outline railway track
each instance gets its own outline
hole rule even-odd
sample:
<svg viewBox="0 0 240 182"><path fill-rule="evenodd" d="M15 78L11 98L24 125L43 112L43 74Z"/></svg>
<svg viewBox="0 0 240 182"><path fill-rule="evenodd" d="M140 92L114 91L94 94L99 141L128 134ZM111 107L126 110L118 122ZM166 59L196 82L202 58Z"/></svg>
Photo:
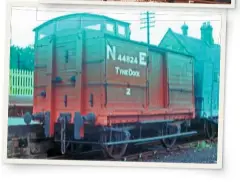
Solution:
<svg viewBox="0 0 240 182"><path fill-rule="evenodd" d="M126 156L121 159L121 161L146 161L150 159L157 158L161 155L162 156L174 153L174 152L178 152L186 150L191 148L196 147L202 142L210 143L212 144L217 142L217 140L196 140L198 141L190 142L186 143L177 145L171 148L163 148L162 146L154 147L153 148L146 151L140 152L139 152L132 154Z"/></svg>
<svg viewBox="0 0 240 182"><path fill-rule="evenodd" d="M154 145L153 143L148 146L144 146L143 148L139 150L138 148L131 148L124 157L123 157L119 159L110 159L105 156L103 150L99 149L91 150L73 154L69 155L68 154L62 155L58 154L60 155L47 156L46 154L42 153L30 156L20 157L23 158L46 159L51 160L88 160L109 161L146 161L159 158L159 157L169 155L187 150L191 148L196 148L203 142L207 143L208 144L212 144L217 143L217 139L212 140L198 139L193 141L193 140L186 143L182 141L181 141L173 147L171 148L165 148L161 145Z"/></svg>
<svg viewBox="0 0 240 182"><path fill-rule="evenodd" d="M67 155L69 154L64 155L60 155L49 157L47 157L47 159L54 160L54 159L59 160L67 160L65 159L72 160L91 160L100 159L98 158L103 159L103 154L101 157L102 151L102 150L98 149L100 150L94 150L82 152L75 154Z"/></svg>
<svg viewBox="0 0 240 182"><path fill-rule="evenodd" d="M106 158L106 157L101 149L87 151L79 153L68 155L60 155L49 157L46 159L55 160L88 160L109 161L146 161L163 156L167 155L172 154L193 148L197 148L202 142L204 142L208 144L212 144L217 143L217 137L213 140L209 140L203 139L199 137L197 137L187 142L183 140L181 141L175 146L171 148L165 148L161 145L157 145L153 143L149 144L149 146L146 146L139 150L139 148L133 148L133 147L129 150L125 156L119 159L112 159Z"/></svg>
<svg viewBox="0 0 240 182"><path fill-rule="evenodd" d="M192 146L196 146L196 144L202 141L206 141L207 143L216 142L214 141L206 140L205 136L202 132L202 134L190 137L191 138L179 138L175 146L169 149L164 148L163 145L160 145L160 139L156 142L150 142L143 145L135 144L131 144L124 157L117 159L117 161L144 161L158 156L159 155L165 155L184 150L186 150ZM88 148L80 152L65 155L61 155L58 151L58 154L55 153L50 155L42 153L26 156L31 153L27 146L24 148L17 148L13 146L19 146L19 142L21 142L21 146L25 144L24 141L19 140L19 138L10 137L8 144L10 149L15 151L9 151L9 154L13 153L14 156L9 155L9 158L36 158L40 159L61 160L102 160L100 161L107 160L114 160L106 157L102 149L98 146L94 148ZM9 124L11 124L11 127L9 127L10 134L11 132L12 123L15 123L20 124L24 122L18 118L9 118ZM32 125L32 129L33 131L35 125ZM15 131L12 132L15 133Z"/></svg>

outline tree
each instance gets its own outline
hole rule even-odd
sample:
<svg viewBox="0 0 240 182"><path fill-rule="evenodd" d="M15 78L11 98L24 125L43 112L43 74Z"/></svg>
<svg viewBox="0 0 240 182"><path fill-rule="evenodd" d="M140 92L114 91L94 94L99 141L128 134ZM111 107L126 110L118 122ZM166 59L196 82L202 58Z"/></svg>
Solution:
<svg viewBox="0 0 240 182"><path fill-rule="evenodd" d="M18 69L29 70L33 70L34 68L34 48L30 45L24 48L18 46L12 45L10 48L10 69Z"/></svg>

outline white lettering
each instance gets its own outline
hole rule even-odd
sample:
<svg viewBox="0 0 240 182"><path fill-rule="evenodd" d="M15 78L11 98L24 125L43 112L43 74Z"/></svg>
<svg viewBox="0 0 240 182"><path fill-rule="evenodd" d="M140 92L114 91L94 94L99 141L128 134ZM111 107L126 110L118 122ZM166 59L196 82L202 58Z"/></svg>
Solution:
<svg viewBox="0 0 240 182"><path fill-rule="evenodd" d="M119 54L117 59L119 59L117 60L121 62L122 60L121 54Z"/></svg>
<svg viewBox="0 0 240 182"><path fill-rule="evenodd" d="M131 94L131 89L130 88L126 88L126 95L130 96Z"/></svg>
<svg viewBox="0 0 240 182"><path fill-rule="evenodd" d="M147 57L147 53L143 52L139 52L139 56L132 56L124 54L117 54L116 50L116 46L111 46L107 44L107 55L106 55L108 60L110 59L114 61L117 60L124 63L131 64L138 64L144 66L148 65L147 64L146 57Z"/></svg>
<svg viewBox="0 0 240 182"><path fill-rule="evenodd" d="M128 70L120 69L120 75L128 76Z"/></svg>
<svg viewBox="0 0 240 182"><path fill-rule="evenodd" d="M118 75L120 67L119 69L119 67L115 67L116 73Z"/></svg>
<svg viewBox="0 0 240 182"><path fill-rule="evenodd" d="M146 53L144 52L140 52L139 55L139 64L142 65L146 66L147 64L145 59L146 57Z"/></svg>
<svg viewBox="0 0 240 182"><path fill-rule="evenodd" d="M129 69L129 76L133 76L135 73L132 69Z"/></svg>
<svg viewBox="0 0 240 182"><path fill-rule="evenodd" d="M107 44L107 60L108 58L109 60L111 55L111 59L114 60L115 62L116 58L116 47L114 46L111 47L111 46Z"/></svg>
<svg viewBox="0 0 240 182"><path fill-rule="evenodd" d="M140 77L140 72L135 70L130 69L132 68L127 69L123 69L119 67L115 67L116 74L118 75L125 76L136 77Z"/></svg>
<svg viewBox="0 0 240 182"><path fill-rule="evenodd" d="M122 56L122 61L125 62L126 62L125 55Z"/></svg>
<svg viewBox="0 0 240 182"><path fill-rule="evenodd" d="M130 57L128 56L126 56L126 62L132 64L130 61Z"/></svg>
<svg viewBox="0 0 240 182"><path fill-rule="evenodd" d="M133 61L134 61L134 64L138 64L138 61L136 56Z"/></svg>

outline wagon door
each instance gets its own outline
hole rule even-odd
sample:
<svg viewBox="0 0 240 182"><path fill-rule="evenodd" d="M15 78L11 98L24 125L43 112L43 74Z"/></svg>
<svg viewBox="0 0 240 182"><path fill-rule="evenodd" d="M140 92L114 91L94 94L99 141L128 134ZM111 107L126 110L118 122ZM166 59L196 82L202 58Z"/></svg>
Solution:
<svg viewBox="0 0 240 182"><path fill-rule="evenodd" d="M75 111L81 112L81 82L82 60L82 34L76 32L76 30L72 31L68 30L66 31L62 31L57 33L56 38L56 58L54 66L53 80L54 96L54 101L55 118L57 118L60 113L71 113L73 117Z"/></svg>
<svg viewBox="0 0 240 182"><path fill-rule="evenodd" d="M105 82L107 83L105 89L106 96L105 99L105 103L108 110L120 111L124 111L126 113L131 111L135 112L136 111L143 110L146 105L146 89L147 67L147 47L142 45L126 41L110 38L106 38L106 76Z"/></svg>
<svg viewBox="0 0 240 182"><path fill-rule="evenodd" d="M149 55L148 75L148 99L149 109L158 109L163 107L164 105L164 74L163 57L160 53L154 52L150 52Z"/></svg>
<svg viewBox="0 0 240 182"><path fill-rule="evenodd" d="M193 64L192 59L186 56L176 54L172 53L167 54L168 75L169 96L169 107L174 108L183 108L192 109L193 107Z"/></svg>

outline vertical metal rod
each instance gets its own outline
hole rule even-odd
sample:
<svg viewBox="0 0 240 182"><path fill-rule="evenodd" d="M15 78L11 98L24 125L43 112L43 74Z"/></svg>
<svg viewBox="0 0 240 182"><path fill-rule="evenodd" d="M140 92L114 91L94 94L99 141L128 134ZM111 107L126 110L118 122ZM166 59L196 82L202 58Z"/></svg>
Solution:
<svg viewBox="0 0 240 182"><path fill-rule="evenodd" d="M110 134L109 139L111 143L112 140L112 126L110 130Z"/></svg>
<svg viewBox="0 0 240 182"><path fill-rule="evenodd" d="M140 140L142 137L142 126L140 124Z"/></svg>

